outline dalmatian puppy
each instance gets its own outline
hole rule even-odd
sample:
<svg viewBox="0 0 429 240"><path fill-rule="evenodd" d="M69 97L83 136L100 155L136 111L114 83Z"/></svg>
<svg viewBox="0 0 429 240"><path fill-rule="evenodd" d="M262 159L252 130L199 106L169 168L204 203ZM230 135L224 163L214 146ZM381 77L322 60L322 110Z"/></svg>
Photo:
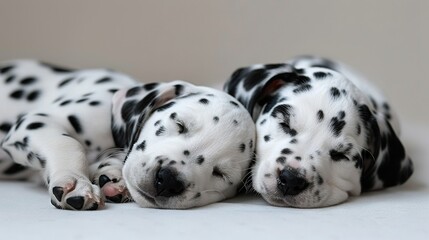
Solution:
<svg viewBox="0 0 429 240"><path fill-rule="evenodd" d="M381 93L363 78L341 63L315 57L299 57L283 64L260 64L236 70L225 85L225 91L238 99L248 110L256 123L257 136L256 147L256 162L252 170L252 186L267 201L272 205L305 208L322 207L334 205L346 201L350 195L358 195L364 191L386 188L404 183L413 173L413 165L398 137L400 132L397 118L391 107Z"/></svg>
<svg viewBox="0 0 429 240"><path fill-rule="evenodd" d="M93 210L101 208L105 201L122 202L133 200L143 207L166 208L187 208L204 205L232 197L240 186L254 154L255 129L253 121L244 107L228 94L210 88L196 86L182 81L142 84L123 74L109 70L100 69L72 70L32 60L20 60L0 63L0 138L2 149L0 153L0 179L25 179L41 174L49 190L52 205L60 209L83 210Z"/></svg>

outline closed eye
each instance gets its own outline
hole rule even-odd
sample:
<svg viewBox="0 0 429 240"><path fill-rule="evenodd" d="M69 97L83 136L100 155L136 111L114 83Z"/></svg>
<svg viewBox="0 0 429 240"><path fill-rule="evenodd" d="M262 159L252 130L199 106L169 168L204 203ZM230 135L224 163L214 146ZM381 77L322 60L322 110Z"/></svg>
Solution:
<svg viewBox="0 0 429 240"><path fill-rule="evenodd" d="M345 160L349 160L349 159L343 152L339 152L335 150L330 150L329 154L330 154L331 159L335 161L339 161L344 159Z"/></svg>
<svg viewBox="0 0 429 240"><path fill-rule="evenodd" d="M212 175L216 177L223 178L224 178L225 174L221 171L220 170L216 165L213 169Z"/></svg>
<svg viewBox="0 0 429 240"><path fill-rule="evenodd" d="M182 121L176 121L176 126L177 124L179 134L185 134L189 131L188 130Z"/></svg>

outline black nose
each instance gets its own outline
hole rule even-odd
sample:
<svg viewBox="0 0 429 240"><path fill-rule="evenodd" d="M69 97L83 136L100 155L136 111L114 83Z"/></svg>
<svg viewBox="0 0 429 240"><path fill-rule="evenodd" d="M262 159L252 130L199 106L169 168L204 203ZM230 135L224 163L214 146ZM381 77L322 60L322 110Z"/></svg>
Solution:
<svg viewBox="0 0 429 240"><path fill-rule="evenodd" d="M307 188L309 184L306 180L305 178L300 177L298 172L296 170L290 169L283 169L280 173L278 178L278 182L277 186L280 191L285 195L296 195L300 193Z"/></svg>
<svg viewBox="0 0 429 240"><path fill-rule="evenodd" d="M178 181L177 173L171 169L169 168L162 168L156 173L155 185L157 193L158 196L169 197L171 197L179 195L184 191L185 187L183 182L179 180Z"/></svg>

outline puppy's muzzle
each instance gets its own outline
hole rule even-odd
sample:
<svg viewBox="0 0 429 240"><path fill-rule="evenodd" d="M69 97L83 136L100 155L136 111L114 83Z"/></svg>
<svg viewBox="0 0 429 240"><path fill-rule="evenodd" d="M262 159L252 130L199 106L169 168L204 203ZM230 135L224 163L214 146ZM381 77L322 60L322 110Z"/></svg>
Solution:
<svg viewBox="0 0 429 240"><path fill-rule="evenodd" d="M303 191L307 188L309 184L305 178L301 177L297 171L292 169L286 169L286 168L280 171L277 183L277 187L283 195L291 195L289 196L297 195Z"/></svg>
<svg viewBox="0 0 429 240"><path fill-rule="evenodd" d="M168 168L160 168L160 169L156 174L155 180L154 182L157 196L168 197L172 197L180 195L185 190L185 186L183 182L178 178L178 174L177 173L174 169L170 168L166 167Z"/></svg>

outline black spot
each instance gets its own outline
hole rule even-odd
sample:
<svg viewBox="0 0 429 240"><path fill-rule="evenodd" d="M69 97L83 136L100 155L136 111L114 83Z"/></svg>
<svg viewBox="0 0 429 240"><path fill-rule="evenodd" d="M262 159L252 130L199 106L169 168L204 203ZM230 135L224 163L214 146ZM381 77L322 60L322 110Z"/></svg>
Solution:
<svg viewBox="0 0 429 240"><path fill-rule="evenodd" d="M36 90L31 92L27 95L27 101L31 101L30 102L35 100L39 97L40 93L40 91Z"/></svg>
<svg viewBox="0 0 429 240"><path fill-rule="evenodd" d="M6 175L13 175L23 171L27 169L26 167L19 164L14 163L13 165L12 165L3 172Z"/></svg>
<svg viewBox="0 0 429 240"><path fill-rule="evenodd" d="M197 164L201 165L204 161L205 160L203 156L201 155L199 155L196 160Z"/></svg>
<svg viewBox="0 0 429 240"><path fill-rule="evenodd" d="M330 93L333 99L335 100L340 97L340 91L337 89L339 88L333 87L330 89Z"/></svg>
<svg viewBox="0 0 429 240"><path fill-rule="evenodd" d="M302 85L294 89L293 92L296 94L308 91L312 89L312 86L308 84L304 84L306 85Z"/></svg>
<svg viewBox="0 0 429 240"><path fill-rule="evenodd" d="M109 89L108 92L113 93L117 92L119 89Z"/></svg>
<svg viewBox="0 0 429 240"><path fill-rule="evenodd" d="M263 125L267 120L268 119L263 119L260 123L260 125Z"/></svg>
<svg viewBox="0 0 429 240"><path fill-rule="evenodd" d="M267 142L271 140L271 139L270 135L265 135L264 137L264 141Z"/></svg>
<svg viewBox="0 0 429 240"><path fill-rule="evenodd" d="M181 164L183 165L187 164L183 161L181 161Z"/></svg>
<svg viewBox="0 0 429 240"><path fill-rule="evenodd" d="M11 83L15 78L15 76L13 75L10 76L5 79L5 84Z"/></svg>
<svg viewBox="0 0 429 240"><path fill-rule="evenodd" d="M182 91L183 93L184 86L179 84L175 84L177 85L174 85L175 89L175 95L177 96L181 95Z"/></svg>
<svg viewBox="0 0 429 240"><path fill-rule="evenodd" d="M69 117L68 115L68 119L70 123L74 129L76 133L82 133L82 129L79 119L74 115L70 115Z"/></svg>
<svg viewBox="0 0 429 240"><path fill-rule="evenodd" d="M161 122L161 120L157 120L154 124L154 126L158 126Z"/></svg>
<svg viewBox="0 0 429 240"><path fill-rule="evenodd" d="M252 149L253 147L253 140L250 140L249 143L249 148Z"/></svg>
<svg viewBox="0 0 429 240"><path fill-rule="evenodd" d="M101 104L99 101L92 101L88 103L90 104L88 105L93 106L97 106Z"/></svg>
<svg viewBox="0 0 429 240"><path fill-rule="evenodd" d="M378 110L378 106L376 101L371 97L370 96L370 101L371 101L373 105L375 110Z"/></svg>
<svg viewBox="0 0 429 240"><path fill-rule="evenodd" d="M277 106L273 109L273 110L271 114L272 117L276 118L280 118L280 120L285 121L283 122L289 123L290 113L291 110L293 109L292 106L291 106L287 104L282 104Z"/></svg>
<svg viewBox="0 0 429 240"><path fill-rule="evenodd" d="M214 118L213 116L213 121L216 123L220 122L219 121L219 117L215 116Z"/></svg>
<svg viewBox="0 0 429 240"><path fill-rule="evenodd" d="M157 136L161 136L165 131L165 127L163 126L162 126L156 131L155 135Z"/></svg>
<svg viewBox="0 0 429 240"><path fill-rule="evenodd" d="M213 168L212 175L216 177L223 178L224 176L224 174L220 171L219 167L216 166Z"/></svg>
<svg viewBox="0 0 429 240"><path fill-rule="evenodd" d="M14 68L15 67L11 65L9 66L0 67L0 73L3 74L7 73L8 72Z"/></svg>
<svg viewBox="0 0 429 240"><path fill-rule="evenodd" d="M136 101L134 100L130 100L132 101L126 101L123 105L121 110L121 114L122 118L125 122L128 122L131 118L133 114L134 106L136 105Z"/></svg>
<svg viewBox="0 0 429 240"><path fill-rule="evenodd" d="M108 77L103 77L105 78L102 78L96 81L95 84L99 84L106 83L112 81L112 78Z"/></svg>
<svg viewBox="0 0 429 240"><path fill-rule="evenodd" d="M283 154L288 155L293 153L293 151L292 150L288 148L284 148L283 150L282 148L281 154Z"/></svg>
<svg viewBox="0 0 429 240"><path fill-rule="evenodd" d="M313 74L316 79L323 79L327 77L328 75L327 73L323 72L316 72Z"/></svg>
<svg viewBox="0 0 429 240"><path fill-rule="evenodd" d="M209 102L209 100L205 98L203 98L198 101L203 104L208 104Z"/></svg>
<svg viewBox="0 0 429 240"><path fill-rule="evenodd" d="M360 135L361 133L361 126L362 125L358 124L357 123L356 130L357 135Z"/></svg>
<svg viewBox="0 0 429 240"><path fill-rule="evenodd" d="M33 122L35 123L31 123L25 128L28 130L35 130L40 128L44 126L44 123L38 122Z"/></svg>
<svg viewBox="0 0 429 240"><path fill-rule="evenodd" d="M344 89L341 90L342 93L344 93L342 94L346 96L347 95L347 91Z"/></svg>
<svg viewBox="0 0 429 240"><path fill-rule="evenodd" d="M298 161L301 161L303 159L299 156L297 156L294 158Z"/></svg>
<svg viewBox="0 0 429 240"><path fill-rule="evenodd" d="M173 165L177 163L176 161L172 160L167 164L172 165Z"/></svg>
<svg viewBox="0 0 429 240"><path fill-rule="evenodd" d="M149 84L144 84L143 87L146 91L150 91L157 87L159 84L157 83L147 83Z"/></svg>
<svg viewBox="0 0 429 240"><path fill-rule="evenodd" d="M189 156L190 154L189 150L184 150L183 154L186 156Z"/></svg>
<svg viewBox="0 0 429 240"><path fill-rule="evenodd" d="M317 179L318 177L317 183L320 185L322 185L324 181L322 177L319 175L318 175Z"/></svg>
<svg viewBox="0 0 429 240"><path fill-rule="evenodd" d="M267 69L272 69L281 68L286 66L286 64L282 63L278 64L266 64L263 66Z"/></svg>
<svg viewBox="0 0 429 240"><path fill-rule="evenodd" d="M137 87L134 87L130 89L126 92L126 96L127 98L130 97L137 95L141 90L141 87L139 86L135 86Z"/></svg>
<svg viewBox="0 0 429 240"><path fill-rule="evenodd" d="M175 112L170 114L170 119L175 120L177 117L177 113Z"/></svg>
<svg viewBox="0 0 429 240"><path fill-rule="evenodd" d="M85 140L85 143L89 148L92 144L90 140Z"/></svg>
<svg viewBox="0 0 429 240"><path fill-rule="evenodd" d="M144 151L146 147L146 141L145 140L143 141L139 144L136 146L136 150Z"/></svg>
<svg viewBox="0 0 429 240"><path fill-rule="evenodd" d="M340 111L338 114L339 119L342 120L344 119L346 115L344 111Z"/></svg>
<svg viewBox="0 0 429 240"><path fill-rule="evenodd" d="M293 137L297 135L297 131L295 129L291 129L289 125L286 123L283 122L279 123L279 124L284 133L292 136Z"/></svg>
<svg viewBox="0 0 429 240"><path fill-rule="evenodd" d="M276 162L281 164L285 164L286 160L286 158L282 156L280 158L279 156L276 160Z"/></svg>
<svg viewBox="0 0 429 240"><path fill-rule="evenodd" d="M390 108L389 104L385 102L386 103L382 103L384 104L382 105L385 110L388 111L390 110Z"/></svg>
<svg viewBox="0 0 429 240"><path fill-rule="evenodd" d="M241 152L244 152L246 148L246 146L243 142L242 144L240 144L239 148Z"/></svg>
<svg viewBox="0 0 429 240"><path fill-rule="evenodd" d="M80 103L84 102L88 100L88 98L83 98L78 100L77 99L76 103Z"/></svg>
<svg viewBox="0 0 429 240"><path fill-rule="evenodd" d="M11 98L15 99L19 99L24 95L24 91L22 90L15 90L17 91L13 91L10 95Z"/></svg>
<svg viewBox="0 0 429 240"><path fill-rule="evenodd" d="M348 160L348 159L343 152L340 152L333 149L332 148L329 152L330 156L333 161Z"/></svg>
<svg viewBox="0 0 429 240"><path fill-rule="evenodd" d="M341 133L342 130L346 124L346 122L342 120L340 120L336 117L335 117L331 119L330 124L331 129L335 137L338 137Z"/></svg>
<svg viewBox="0 0 429 240"><path fill-rule="evenodd" d="M5 133L9 131L12 127L12 124L8 123L2 123L0 126L0 131L5 132Z"/></svg>
<svg viewBox="0 0 429 240"><path fill-rule="evenodd" d="M60 106L64 106L69 104L70 102L71 104L71 100L66 100L62 102L61 101Z"/></svg>
<svg viewBox="0 0 429 240"><path fill-rule="evenodd" d="M66 85L74 79L75 78L68 78L64 80L59 83L58 86L60 88Z"/></svg>
<svg viewBox="0 0 429 240"><path fill-rule="evenodd" d="M289 142L292 144L296 144L298 142L297 139L293 138L295 139L293 139Z"/></svg>
<svg viewBox="0 0 429 240"><path fill-rule="evenodd" d="M239 104L233 101L229 101L233 106L238 107L239 107Z"/></svg>
<svg viewBox="0 0 429 240"><path fill-rule="evenodd" d="M34 83L38 80L34 77L25 77L27 78L23 78L20 82L21 85L29 85Z"/></svg>
<svg viewBox="0 0 429 240"><path fill-rule="evenodd" d="M233 125L237 126L238 125L238 121L234 119L233 121Z"/></svg>
<svg viewBox="0 0 429 240"><path fill-rule="evenodd" d="M67 68L61 67L56 65L44 62L40 62L41 65L46 67L50 69L54 72L59 73L66 73L71 72L74 70Z"/></svg>
<svg viewBox="0 0 429 240"><path fill-rule="evenodd" d="M317 113L317 117L319 122L321 122L324 118L324 112L321 110L320 109Z"/></svg>
<svg viewBox="0 0 429 240"><path fill-rule="evenodd" d="M161 106L160 107L155 110L159 112L160 112L165 110L171 107L177 103L173 101L171 102L170 102Z"/></svg>
<svg viewBox="0 0 429 240"><path fill-rule="evenodd" d="M193 198L194 199L201 197L201 193L199 191L198 194L197 192Z"/></svg>
<svg viewBox="0 0 429 240"><path fill-rule="evenodd" d="M259 83L269 75L269 72L264 69L258 69L251 71L244 80L244 86L245 90L249 91L251 89L256 85Z"/></svg>

